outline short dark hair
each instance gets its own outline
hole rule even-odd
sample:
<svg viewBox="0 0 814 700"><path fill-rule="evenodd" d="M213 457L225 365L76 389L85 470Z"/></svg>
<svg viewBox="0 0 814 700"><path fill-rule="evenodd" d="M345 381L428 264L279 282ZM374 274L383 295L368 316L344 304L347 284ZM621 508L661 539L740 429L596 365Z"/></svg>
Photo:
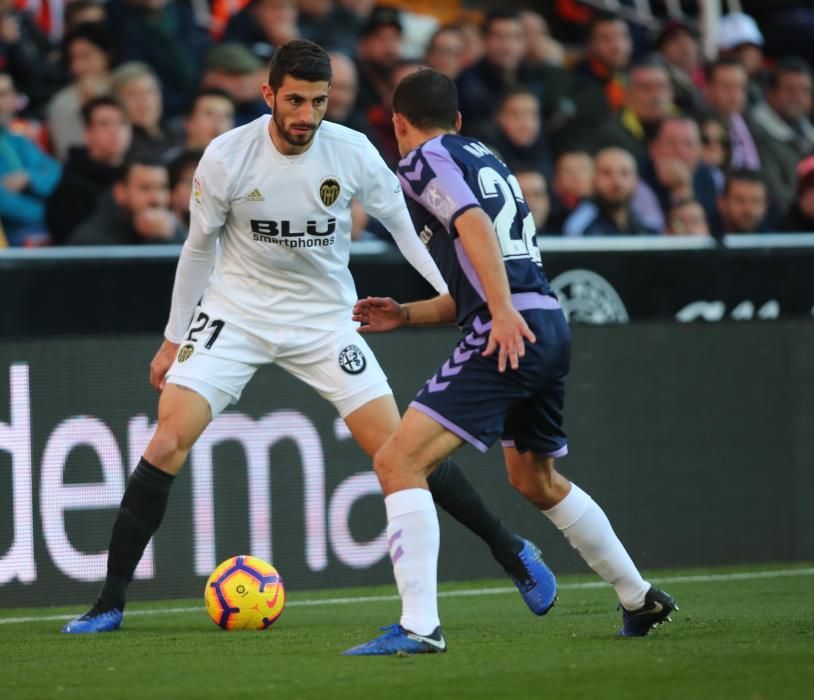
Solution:
<svg viewBox="0 0 814 700"><path fill-rule="evenodd" d="M714 80L717 71L722 68L728 68L735 67L739 68L745 72L747 72L746 68L742 62L735 58L720 58L709 63L704 69L705 77L708 82Z"/></svg>
<svg viewBox="0 0 814 700"><path fill-rule="evenodd" d="M169 177L170 190L172 189L180 182L185 170L191 167L195 169L203 155L203 151L190 149L186 149L172 159L167 166Z"/></svg>
<svg viewBox="0 0 814 700"><path fill-rule="evenodd" d="M138 166L154 168L161 168L167 171L167 165L160 158L146 154L137 154L128 157L117 173L117 181L126 183L132 170Z"/></svg>
<svg viewBox="0 0 814 700"><path fill-rule="evenodd" d="M67 54L68 49L73 42L79 40L83 40L93 45L108 56L112 64L115 48L115 44L114 39L109 32L106 25L100 22L83 22L75 27L63 37L62 44L63 53Z"/></svg>
<svg viewBox="0 0 814 700"><path fill-rule="evenodd" d="M514 97L519 96L531 96L539 103L539 98L531 89L521 84L512 84L502 90L499 94L496 103L496 112L502 110L507 102Z"/></svg>
<svg viewBox="0 0 814 700"><path fill-rule="evenodd" d="M404 78L395 89L393 100L393 110L404 117L415 127L422 130L435 128L454 129L458 110L458 96L455 84L451 79L439 72L429 68L423 68Z"/></svg>
<svg viewBox="0 0 814 700"><path fill-rule="evenodd" d="M671 123L688 123L694 125L700 132L700 127L698 121L693 117L687 114L681 113L668 115L659 120L657 127L650 140L651 142L657 139L661 136L665 126Z"/></svg>
<svg viewBox="0 0 814 700"><path fill-rule="evenodd" d="M602 24L607 24L619 22L626 22L621 17L611 12L605 11L598 11L593 16L588 23L586 30L586 35L589 42L592 38L595 31L598 26Z"/></svg>
<svg viewBox="0 0 814 700"><path fill-rule="evenodd" d="M762 186L766 191L767 187L766 182L761 173L757 170L741 168L737 168L730 171L727 175L723 191L723 195L728 195L732 184L735 182L748 182L758 184Z"/></svg>
<svg viewBox="0 0 814 700"><path fill-rule="evenodd" d="M309 40L295 40L287 43L276 50L270 61L268 85L275 91L281 86L286 76L290 75L296 79L311 82L325 81L330 82L332 78L332 73L329 55L324 48Z"/></svg>
<svg viewBox="0 0 814 700"><path fill-rule="evenodd" d="M200 100L209 97L218 97L226 100L231 104L234 109L236 105L234 97L228 91L215 87L210 87L201 89L195 93L188 103L185 112L185 117L191 117L195 111Z"/></svg>
<svg viewBox="0 0 814 700"><path fill-rule="evenodd" d="M628 69L628 76L637 70L648 69L657 69L669 74L667 66L663 58L658 53L651 53L633 61Z"/></svg>
<svg viewBox="0 0 814 700"><path fill-rule="evenodd" d="M781 76L785 74L803 74L812 77L812 71L810 65L803 58L795 56L787 56L779 59L768 75L767 86L768 90L775 90L779 85Z"/></svg>
<svg viewBox="0 0 814 700"><path fill-rule="evenodd" d="M491 31L492 23L499 21L521 21L520 13L516 10L505 8L493 8L487 12L483 20L482 27L483 34L487 34Z"/></svg>
<svg viewBox="0 0 814 700"><path fill-rule="evenodd" d="M111 95L99 95L87 101L81 108L81 114L83 125L86 127L90 126L95 111L102 107L110 107L119 111L125 116L125 120L129 122L125 108L117 98Z"/></svg>

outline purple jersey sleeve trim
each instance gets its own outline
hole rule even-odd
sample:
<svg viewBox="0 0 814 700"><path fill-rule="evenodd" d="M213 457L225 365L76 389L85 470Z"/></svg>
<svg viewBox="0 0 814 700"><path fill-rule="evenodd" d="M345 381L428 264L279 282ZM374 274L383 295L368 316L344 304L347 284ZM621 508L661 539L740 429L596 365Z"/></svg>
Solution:
<svg viewBox="0 0 814 700"><path fill-rule="evenodd" d="M480 203L471 203L464 206L455 213L450 220L449 228L449 232L452 233L454 229L457 233L456 223L458 218L466 211L472 208L480 207Z"/></svg>
<svg viewBox="0 0 814 700"><path fill-rule="evenodd" d="M408 406L426 415L463 440L467 442L483 453L488 452L488 446L480 440L473 436L469 433L432 409L414 400Z"/></svg>
<svg viewBox="0 0 814 700"><path fill-rule="evenodd" d="M442 143L442 135L425 143L416 151L408 155L400 164L399 177L408 195L419 203L442 223L448 232L452 233L452 222L464 209L480 205L476 197L464 179L462 171ZM411 185L411 180L425 180L424 162L432 172L433 177L418 195Z"/></svg>

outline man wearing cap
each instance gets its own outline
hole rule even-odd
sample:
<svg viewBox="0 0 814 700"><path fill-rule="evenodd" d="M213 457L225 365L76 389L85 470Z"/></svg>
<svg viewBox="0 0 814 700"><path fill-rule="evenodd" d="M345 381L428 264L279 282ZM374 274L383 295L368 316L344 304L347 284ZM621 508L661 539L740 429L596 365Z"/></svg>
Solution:
<svg viewBox="0 0 814 700"><path fill-rule="evenodd" d="M747 99L750 106L758 102L762 95L763 50L764 38L755 21L751 16L743 13L731 13L721 18L718 29L717 42L720 58L737 60L745 67L749 80L747 87Z"/></svg>
<svg viewBox="0 0 814 700"><path fill-rule="evenodd" d="M794 57L786 57L779 60L768 77L765 99L751 110L751 120L760 153L762 172L769 190L770 201L774 209L782 214L786 212L795 198L796 184L796 166L801 157L814 153L814 126L809 118L814 102L812 98L812 75L810 67L804 60Z"/></svg>
<svg viewBox="0 0 814 700"><path fill-rule="evenodd" d="M265 103L257 97L257 86L263 82L264 65L248 48L238 43L228 42L213 47L207 54L206 66L201 85L202 89L219 89L225 91L235 101L234 125L241 126L248 123L267 111Z"/></svg>
<svg viewBox="0 0 814 700"><path fill-rule="evenodd" d="M789 232L814 232L814 156L807 156L798 165L796 169L797 181L796 198L783 223L782 229Z"/></svg>

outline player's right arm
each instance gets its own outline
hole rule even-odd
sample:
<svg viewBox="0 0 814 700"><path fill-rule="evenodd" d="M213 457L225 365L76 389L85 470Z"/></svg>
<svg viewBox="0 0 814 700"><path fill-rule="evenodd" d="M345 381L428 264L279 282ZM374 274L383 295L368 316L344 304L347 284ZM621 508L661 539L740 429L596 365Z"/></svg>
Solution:
<svg viewBox="0 0 814 700"><path fill-rule="evenodd" d="M482 285L492 320L487 346L482 354L487 357L498 350L498 368L501 373L509 366L513 369L519 368L519 359L525 355L524 338L532 343L537 340L525 320L512 304L511 293L504 262L497 239L493 222L481 207L472 207L463 212L456 221L456 228L464 249Z"/></svg>
<svg viewBox="0 0 814 700"><path fill-rule="evenodd" d="M165 338L150 365L150 380L153 387L160 391L164 388L166 374L173 362L179 346L185 335L196 307L203 294L215 263L218 236L229 212L228 181L223 163L207 151L199 164L194 177L190 206L190 230L181 252L176 272L172 296L170 315L164 334Z"/></svg>
<svg viewBox="0 0 814 700"><path fill-rule="evenodd" d="M456 304L448 293L430 299L404 304L400 304L391 298L369 297L357 301L353 311L353 320L364 324L358 331L363 332L386 332L405 326L428 326L450 324L456 321Z"/></svg>

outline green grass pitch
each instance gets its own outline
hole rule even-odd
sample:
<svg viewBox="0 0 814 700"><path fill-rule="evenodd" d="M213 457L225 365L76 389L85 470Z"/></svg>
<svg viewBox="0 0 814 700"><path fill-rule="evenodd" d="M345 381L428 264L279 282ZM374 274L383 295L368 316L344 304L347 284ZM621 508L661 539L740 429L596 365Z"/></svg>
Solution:
<svg viewBox="0 0 814 700"><path fill-rule="evenodd" d="M0 698L11 700L151 698L272 698L276 699L317 698L321 700L409 698L513 698L661 700L765 700L814 698L814 567L796 564L780 567L649 572L651 580L675 595L681 609L671 625L663 625L645 639L615 639L619 618L612 590L587 577L562 577L559 604L544 618L533 617L504 580L442 585L441 614L449 646L448 654L405 658L350 658L339 655L344 648L373 637L378 626L397 621L399 606L390 587L307 593L290 591L287 608L271 632L224 632L211 623L198 600L130 604L122 631L106 635L74 637L59 634L62 617L78 609L0 610ZM364 595L367 600L346 601Z"/></svg>

